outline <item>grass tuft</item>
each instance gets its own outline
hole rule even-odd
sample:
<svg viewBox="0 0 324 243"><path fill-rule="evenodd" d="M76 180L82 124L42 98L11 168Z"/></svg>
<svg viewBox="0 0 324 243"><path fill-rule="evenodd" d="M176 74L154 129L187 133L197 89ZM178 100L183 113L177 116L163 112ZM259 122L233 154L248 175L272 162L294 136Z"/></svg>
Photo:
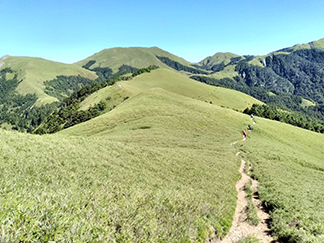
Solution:
<svg viewBox="0 0 324 243"><path fill-rule="evenodd" d="M243 238L238 241L238 243L258 243L260 242L259 239L253 236L248 236L244 238Z"/></svg>
<svg viewBox="0 0 324 243"><path fill-rule="evenodd" d="M245 187L246 196L248 203L245 209L246 215L247 213L247 218L246 220L248 224L257 226L260 222L260 220L258 216L257 215L257 210L254 205L252 200L253 198L253 192L252 185L252 181L250 180L247 184L246 182L244 189Z"/></svg>

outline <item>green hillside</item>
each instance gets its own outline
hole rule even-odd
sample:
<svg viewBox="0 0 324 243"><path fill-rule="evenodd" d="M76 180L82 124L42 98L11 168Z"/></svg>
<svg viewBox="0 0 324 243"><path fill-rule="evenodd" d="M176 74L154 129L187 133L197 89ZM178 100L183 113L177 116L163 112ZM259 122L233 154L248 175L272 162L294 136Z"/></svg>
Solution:
<svg viewBox="0 0 324 243"><path fill-rule="evenodd" d="M17 88L17 91L21 94L34 94L34 92L39 99L38 104L50 103L58 100L44 93L44 81L51 80L55 78L59 75L71 76L75 76L79 75L90 79L94 79L97 77L94 73L79 67L80 66L69 64L65 64L51 61L40 58L26 57L20 57L4 56L0 61L0 68L2 69L10 67L18 76L18 80L22 80L22 81Z"/></svg>
<svg viewBox="0 0 324 243"><path fill-rule="evenodd" d="M291 52L300 50L311 49L315 49L324 50L324 38L316 41L314 41L307 43L301 44L297 44L291 47L284 48L278 51L280 51Z"/></svg>
<svg viewBox="0 0 324 243"><path fill-rule="evenodd" d="M248 122L249 118L242 114L171 93L160 89L152 89L130 98L112 111L83 124L77 125L58 134L39 136L0 131L3 138L0 143L1 152L5 163L0 163L1 171L0 179L3 190L0 198L3 238L7 240L74 241L133 242L137 239L146 242L203 241L216 230L218 235L223 235L229 230L236 203L235 183L239 177L238 169L240 162L229 142L241 138L240 129L242 121Z"/></svg>
<svg viewBox="0 0 324 243"><path fill-rule="evenodd" d="M219 64L223 62L226 65L230 63L232 58L235 58L240 56L229 52L222 53L224 52L219 52L211 56L206 58L198 63L208 68L210 68L215 65Z"/></svg>
<svg viewBox="0 0 324 243"><path fill-rule="evenodd" d="M254 127L254 131L249 134L249 138L246 142L237 146L237 149L244 151L246 160L252 164L252 173L254 177L258 179L260 184L259 191L260 198L264 203L265 207L270 210L272 219L271 228L275 236L279 237L279 242L324 242L324 197L322 191L322 186L324 182L324 165L323 161L324 153L323 147L324 135L298 128L278 122L257 118L257 123Z"/></svg>
<svg viewBox="0 0 324 243"><path fill-rule="evenodd" d="M98 103L103 99L110 97L114 100L116 99L116 92L122 92L123 94L117 96L121 97L130 96L152 88L161 88L168 91L188 97L207 102L208 103L240 110L243 110L254 103L262 103L257 100L249 96L234 90L218 87L214 87L194 81L186 76L168 69L161 68L138 76L132 80L119 82L114 87L108 87L93 94L86 99L81 105L82 109L86 109L91 105Z"/></svg>
<svg viewBox="0 0 324 243"><path fill-rule="evenodd" d="M236 150L242 150L247 161L252 164L252 174L260 181L260 196L272 214L273 220L272 229L281 242L293 241L322 242L324 235L324 229L322 223L324 219L324 215L319 213L324 211L324 200L321 186L324 180L323 173L324 169L322 160L324 136L319 134L281 123L260 118L256 118L257 123L254 127L253 132L249 133L247 142L236 145ZM191 114L189 119L177 119L178 114L183 114L180 109L175 112L170 106L171 100L162 96L161 90L152 90L140 94L128 100L115 110L84 124L78 125L61 133L67 135L104 137L132 144L140 141L156 147L156 143L169 144L163 140L168 137L168 133L182 138L184 135L178 135L175 128L177 122L183 122L181 130L186 130L193 135L195 127L199 127L199 134L204 133L198 124L190 127L190 123L196 119L195 115ZM251 122L239 114L212 106L201 108L204 114L209 109L219 112L216 125L223 128L226 124L234 127L228 128L237 134L236 141L240 138L239 131ZM203 103L198 105L198 101L187 101L183 104L194 104L201 107ZM180 97L173 96L173 102L179 102ZM197 110L192 106L189 110ZM211 133L207 136L215 137Z"/></svg>
<svg viewBox="0 0 324 243"><path fill-rule="evenodd" d="M323 240L324 230L322 223L324 219L324 215L317 212L324 212L324 203L321 185L324 179L323 173L324 169L322 161L324 136L319 134L281 123L267 120L260 118L256 118L257 123L254 127L253 132L249 133L247 142L236 144L236 150L244 151L244 156L247 161L252 164L252 173L260 181L260 196L272 214L273 220L272 229L281 242L286 242L290 239L308 242L319 242ZM61 132L62 135L105 138L129 144L142 144L156 148L160 146L179 150L179 146L193 149L197 144L195 139L190 142L186 140L195 137L205 144L203 148L219 146L216 142L223 145L240 139L240 131L252 121L248 117L230 110L208 105L198 101L183 98L158 89L153 89L139 94L128 100L111 112L94 119L86 123L78 125ZM222 156L216 155L218 161ZM194 113L200 111L200 115ZM225 151L231 147L226 147Z"/></svg>
<svg viewBox="0 0 324 243"><path fill-rule="evenodd" d="M0 131L1 174L0 179L0 217L2 221L1 239L12 242L27 241L133 242L137 240L147 242L203 242L215 232L220 236L224 236L230 228L236 204L235 184L239 177L238 169L241 161L234 154L240 150L244 152L245 159L252 164L253 174L260 182L260 197L272 212L273 222L271 227L275 235L282 241L321 242L324 232L322 223L324 219L324 203L322 191L324 169L322 161L324 136L277 122L256 118L257 123L245 142L237 143L234 148L230 143L242 139L241 132L251 121L247 115L158 88L151 88L133 95L111 111L89 121L72 127L55 134L42 136ZM129 88L132 82L140 81L136 79L129 82ZM136 88L142 88L140 82ZM110 86L116 90L118 86Z"/></svg>
<svg viewBox="0 0 324 243"><path fill-rule="evenodd" d="M191 66L191 64L183 59L176 56L157 47L146 48L140 47L130 47L128 48L116 48L106 49L99 52L87 58L76 63L77 65L82 66L86 65L88 62L93 60L96 61L90 68L102 67L107 67L111 68L115 72L117 72L119 67L126 65L137 68L144 68L150 65L155 65L161 67L166 67L168 66L161 62L156 56L166 57L179 63L185 66Z"/></svg>
<svg viewBox="0 0 324 243"><path fill-rule="evenodd" d="M312 122L315 126L324 124L324 84L323 86L324 74L323 68L324 62L324 39L279 50L264 56L239 56L227 59L227 64L221 59L222 55L218 56L221 62L212 66L212 63L209 67L199 66L212 72L208 74L194 74L189 77L198 81L216 86L222 86L240 91L253 97L269 105L291 112L296 112L307 120ZM276 94L274 96L269 94Z"/></svg>
<svg viewBox="0 0 324 243"><path fill-rule="evenodd" d="M324 38L317 41L311 42L310 41L310 46L313 48L324 50Z"/></svg>
<svg viewBox="0 0 324 243"><path fill-rule="evenodd" d="M241 163L236 154L239 150L247 165L246 171L259 181L258 193L264 207L271 215L270 226L272 235L280 242L324 242L324 161L324 135L255 116L255 125L249 116L240 112L254 103L263 103L234 89L242 91L273 105L267 110L277 109L295 119L293 112L283 109L288 108L299 111L324 120L324 70L324 53L321 49L324 45L322 40L282 50L265 56L239 56L229 53L219 53L195 65L158 48L116 48L104 50L73 65L57 63L38 58L4 56L0 59L1 99L1 122L5 121L17 128L21 126L30 129L38 126L46 132L42 126L49 119L51 127L65 129L55 134L39 136L0 129L0 242L208 242L217 237L224 237L230 229L236 205L237 195L235 185L240 176L238 169ZM79 86L79 79L71 80L64 78L53 80L57 75L79 75L93 80L97 77L95 73L80 67L95 60L88 68L99 68L101 73L100 82L93 83L89 80L84 80L83 89L73 93ZM51 112L57 107L43 106L42 110L33 105L38 96L38 104L49 103L57 99L43 93L46 79L53 81L47 85L63 99L72 93L71 97L64 100L58 110ZM247 141L242 141L242 132L251 123L254 129L248 132ZM157 64L143 71L135 69ZM15 93L16 87L19 93L30 95L20 96ZM65 123L69 119L76 123Z"/></svg>

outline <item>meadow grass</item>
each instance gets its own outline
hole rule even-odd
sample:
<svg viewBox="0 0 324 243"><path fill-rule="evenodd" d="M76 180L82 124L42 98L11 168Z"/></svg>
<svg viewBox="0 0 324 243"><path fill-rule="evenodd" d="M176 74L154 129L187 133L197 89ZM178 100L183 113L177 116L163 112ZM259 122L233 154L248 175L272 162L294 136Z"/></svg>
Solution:
<svg viewBox="0 0 324 243"><path fill-rule="evenodd" d="M252 165L252 176L259 180L259 195L266 208L271 211L273 234L282 242L292 241L323 242L324 201L322 187L324 180L323 145L324 139L322 135L281 123L255 117L257 123L245 142L238 143L233 147L230 143L241 139L241 132L251 121L247 115L171 92L161 88L144 89L151 79L140 79L118 84L133 94L111 111L84 123L76 125L57 134L40 136L0 130L0 211L0 240L16 242L48 241L73 242L203 242L212 235L211 228L215 228L218 236L223 237L230 228L237 198L235 183L240 177L238 170L240 162L235 153L241 150L245 160ZM109 91L111 97L121 95L113 85ZM132 81L140 81L133 86Z"/></svg>
<svg viewBox="0 0 324 243"><path fill-rule="evenodd" d="M113 86L107 87L89 96L82 104L82 109L85 109L90 106L100 102L108 97L117 97L133 96L147 90L154 88L159 88L184 96L203 101L210 104L222 106L243 111L246 107L250 107L254 103L263 103L250 96L237 91L225 88L212 86L195 81L184 75L172 70L161 68L150 72L140 75L129 81L124 81L118 82Z"/></svg>
<svg viewBox="0 0 324 243"><path fill-rule="evenodd" d="M88 96L85 100L80 103L80 110L86 110L90 107L95 105L102 101L105 102L107 110L110 110L114 108L118 105L120 104L126 99L134 94L131 90L129 90L124 87L123 87L117 83L117 84L103 88L92 94Z"/></svg>
<svg viewBox="0 0 324 243"><path fill-rule="evenodd" d="M259 180L259 195L264 205L270 212L272 221L271 225L271 229L274 235L282 242L323 242L324 238L324 198L323 194L324 172L324 164L323 160L324 154L324 135L298 128L278 122L257 118L257 125L254 126L253 132L249 133L249 139L243 144L236 146L240 149L245 152L244 156L253 166L252 176Z"/></svg>
<svg viewBox="0 0 324 243"><path fill-rule="evenodd" d="M67 64L46 60L41 58L25 57L15 57L9 56L4 60L4 64L1 68L9 67L16 72L18 76L18 80L22 80L22 81L17 88L17 91L22 94L35 94L39 99L37 102L38 105L46 103L50 103L58 100L44 93L44 88L45 88L43 83L47 80L51 80L55 78L59 75L74 76L78 75L92 79L97 78L96 74L90 71L73 64Z"/></svg>
<svg viewBox="0 0 324 243"><path fill-rule="evenodd" d="M236 151L229 143L241 137L240 128L242 122L248 122L248 116L229 110L184 97L159 89L149 90L130 98L110 112L82 124L77 125L57 134L40 136L0 130L0 157L0 217L2 228L0 235L1 241L24 242L42 241L80 242L205 242L213 225L218 236L224 236L230 228L237 198L235 183L240 177L238 170L241 161L234 155Z"/></svg>

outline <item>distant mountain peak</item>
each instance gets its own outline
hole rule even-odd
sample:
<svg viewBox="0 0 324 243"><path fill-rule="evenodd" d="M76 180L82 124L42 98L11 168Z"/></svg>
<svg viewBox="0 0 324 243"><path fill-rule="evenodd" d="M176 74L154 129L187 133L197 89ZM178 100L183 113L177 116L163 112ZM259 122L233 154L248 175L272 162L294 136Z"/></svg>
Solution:
<svg viewBox="0 0 324 243"><path fill-rule="evenodd" d="M219 64L225 65L229 64L233 58L241 57L239 55L229 52L218 52L211 56L210 56L206 58L199 62L199 64L208 69L212 69L215 65L221 65Z"/></svg>
<svg viewBox="0 0 324 243"><path fill-rule="evenodd" d="M187 66L191 66L191 63L158 47L155 46L151 47L121 47L105 49L87 58L76 63L77 65L82 66L86 65L90 61L95 61L91 68L102 67L107 67L111 68L115 72L117 72L119 67L123 65L128 65L132 67L139 68L144 68L150 65L155 65L161 67L167 67L167 65L161 62L156 56L165 57Z"/></svg>
<svg viewBox="0 0 324 243"><path fill-rule="evenodd" d="M3 56L0 58L1 62L2 61L9 57L9 55L7 54Z"/></svg>

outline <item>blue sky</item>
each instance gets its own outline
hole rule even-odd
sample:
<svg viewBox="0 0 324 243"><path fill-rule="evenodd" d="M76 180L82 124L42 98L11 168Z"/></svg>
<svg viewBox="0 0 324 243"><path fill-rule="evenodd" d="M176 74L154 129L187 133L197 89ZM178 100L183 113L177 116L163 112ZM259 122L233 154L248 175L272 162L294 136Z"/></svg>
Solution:
<svg viewBox="0 0 324 243"><path fill-rule="evenodd" d="M144 47L157 46L172 53L192 62L197 62L217 52L223 52L227 51L242 55L262 55L278 49L300 43L304 43L324 38L324 0L310 0L306 1L294 0L216 0L184 1L172 0L154 1L140 0L136 1L124 0L115 1L93 0L84 1L68 0L0 0L0 20L2 33L0 39L0 57L6 54L14 56L34 56L67 63L74 63L106 48L140 46Z"/></svg>

